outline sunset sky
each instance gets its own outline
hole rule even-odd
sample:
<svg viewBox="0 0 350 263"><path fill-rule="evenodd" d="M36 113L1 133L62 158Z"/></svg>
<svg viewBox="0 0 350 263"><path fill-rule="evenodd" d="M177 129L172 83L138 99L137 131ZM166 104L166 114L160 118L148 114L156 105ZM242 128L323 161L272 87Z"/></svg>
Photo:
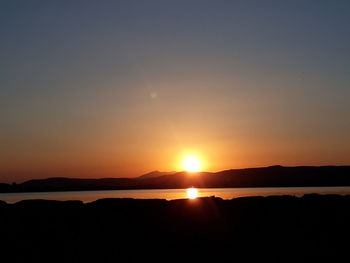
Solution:
<svg viewBox="0 0 350 263"><path fill-rule="evenodd" d="M21 182L28 179L58 176L91 178L104 177L134 177L154 170L167 171L181 170L181 160L189 154L201 159L203 170L214 171L235 168L275 165L331 165L350 164L350 1L281 1L171 0L79 1L13 1L0 2L0 182Z"/></svg>

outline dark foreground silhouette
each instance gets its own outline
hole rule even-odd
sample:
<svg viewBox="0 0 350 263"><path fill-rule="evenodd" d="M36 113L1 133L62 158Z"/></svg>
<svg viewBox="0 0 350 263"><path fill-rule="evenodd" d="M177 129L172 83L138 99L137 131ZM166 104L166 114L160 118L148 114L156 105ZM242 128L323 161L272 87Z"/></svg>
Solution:
<svg viewBox="0 0 350 263"><path fill-rule="evenodd" d="M1 262L165 262L169 261L188 262L244 262L251 260L258 262L264 260L282 262L301 262L306 259L310 263L325 258L332 262L349 262L350 212L350 196L328 195L318 195L312 194L300 198L290 196L250 197L225 200L218 198L201 198L193 200L144 200L122 199L104 199L85 204L79 201L48 201L42 200L22 201L15 204L0 203L0 212Z"/></svg>

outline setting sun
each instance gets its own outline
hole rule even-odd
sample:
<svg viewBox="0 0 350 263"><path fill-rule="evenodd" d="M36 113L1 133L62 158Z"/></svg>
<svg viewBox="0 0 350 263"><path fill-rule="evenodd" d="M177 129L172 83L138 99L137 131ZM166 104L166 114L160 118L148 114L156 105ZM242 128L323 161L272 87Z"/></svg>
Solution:
<svg viewBox="0 0 350 263"><path fill-rule="evenodd" d="M183 163L183 167L185 171L190 172L199 172L201 167L201 163L199 159L193 156L188 156L184 159Z"/></svg>

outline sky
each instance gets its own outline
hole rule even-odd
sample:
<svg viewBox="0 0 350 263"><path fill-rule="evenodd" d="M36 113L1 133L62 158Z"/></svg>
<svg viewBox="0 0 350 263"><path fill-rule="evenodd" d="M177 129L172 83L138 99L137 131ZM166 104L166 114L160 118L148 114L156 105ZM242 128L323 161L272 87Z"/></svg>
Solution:
<svg viewBox="0 0 350 263"><path fill-rule="evenodd" d="M338 0L282 1L175 0L75 1L33 1L3 0L0 6L0 182L21 182L29 179L61 176L87 178L114 177L134 177L154 170L167 171L181 171L181 160L188 154L201 158L203 171L218 171L226 169L275 165L350 165L350 15L350 2Z"/></svg>

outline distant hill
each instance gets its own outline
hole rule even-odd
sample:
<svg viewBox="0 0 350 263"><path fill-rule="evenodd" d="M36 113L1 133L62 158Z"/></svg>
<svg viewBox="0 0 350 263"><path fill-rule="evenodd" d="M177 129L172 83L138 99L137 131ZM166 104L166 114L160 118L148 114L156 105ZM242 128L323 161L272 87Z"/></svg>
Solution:
<svg viewBox="0 0 350 263"><path fill-rule="evenodd" d="M162 172L155 170L157 171L153 171L149 173L143 175L137 178L142 179L144 179L153 178L165 175L166 175L177 173L175 171L171 172Z"/></svg>
<svg viewBox="0 0 350 263"><path fill-rule="evenodd" d="M184 172L163 172L155 171L136 178L116 178L86 179L68 178L58 177L54 178L30 180L20 184L0 184L0 192L57 191L96 190L129 189L160 189L183 188L193 187L204 188L252 187L291 187L314 186L350 186L350 166L303 166L293 167L271 166L270 167L239 169L233 169L213 173L209 172L190 173Z"/></svg>

